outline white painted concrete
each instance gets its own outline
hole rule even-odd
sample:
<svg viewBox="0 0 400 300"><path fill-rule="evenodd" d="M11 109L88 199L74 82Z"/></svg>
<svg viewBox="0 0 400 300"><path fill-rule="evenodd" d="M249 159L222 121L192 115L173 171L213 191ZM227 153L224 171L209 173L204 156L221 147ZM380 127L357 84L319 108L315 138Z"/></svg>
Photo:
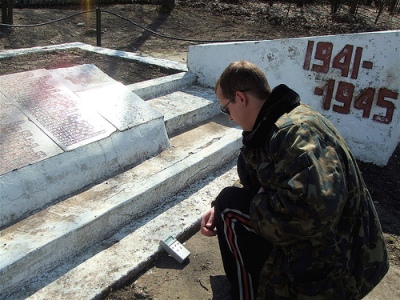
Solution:
<svg viewBox="0 0 400 300"><path fill-rule="evenodd" d="M224 116L217 116L206 124L171 139L171 147L158 155L123 173L98 184L83 192L45 209L1 231L0 238L0 291L0 299L15 292L32 279L53 269L58 263L82 252L90 246L107 238L122 227L164 202L166 197L173 197L176 192L205 177L236 157L241 144L241 130L232 126ZM151 241L142 242L143 247L149 247L153 252L159 241L151 237ZM137 254L143 259L147 260L149 255L148 249L141 249ZM181 222L171 234L186 227L185 222ZM131 248L140 249L139 240ZM83 284L98 285L95 279L92 284L86 280ZM170 229L160 230L161 237ZM192 217L199 217L201 212L197 211ZM102 266L89 264L90 268L97 268ZM85 296L76 294L83 299L90 299ZM82 265L79 269L89 271ZM154 226L163 226L157 221ZM107 281L114 281L113 277L109 277ZM112 274L113 270L107 270L106 273ZM187 210L195 207L186 206ZM207 198L208 206L211 201ZM118 271L115 275L120 276Z"/></svg>
<svg viewBox="0 0 400 300"><path fill-rule="evenodd" d="M400 138L400 31L388 31L384 32L363 33L262 41L198 45L189 47L188 56L188 72L195 74L201 84L213 87L216 80L230 62L238 60L248 60L256 64L264 70L272 88L282 82L298 92L304 102L324 114L339 130L347 141L354 154L358 159L380 165L385 165L399 142Z"/></svg>
<svg viewBox="0 0 400 300"><path fill-rule="evenodd" d="M171 235L179 238L197 230L200 216L209 208L211 199L215 198L224 187L231 185L237 179L236 166L218 176L212 174L202 182L197 182L175 196L170 198L163 206L138 220L125 228L109 240L117 242L103 251L91 257L83 263L67 272L50 284L26 299L33 300L46 299L67 299L71 300L92 299L99 299L105 291L117 282L140 274L146 265L150 264L157 254L162 250L159 246L159 241ZM207 185L203 184L211 179Z"/></svg>
<svg viewBox="0 0 400 300"><path fill-rule="evenodd" d="M1 81L0 89L5 96L1 100L15 105L8 113L17 112L17 116L21 116L20 109L26 116L16 129L18 135L24 137L28 134L33 138L25 138L23 143L10 145L15 132L10 132L1 141L2 149L9 149L8 153L2 151L2 162L6 161L6 157L11 156L17 161L26 155L19 147L38 150L42 150L43 154L40 160L27 160L14 169L7 168L0 176L0 228L26 215L47 205L58 198L72 193L96 181L110 176L128 167L143 161L169 147L169 141L162 114L155 110L147 103L121 84L112 79L93 66L78 66L68 70L60 70L51 73L45 70L20 73L34 79L30 87L20 87L12 89L7 80ZM51 119L45 122L38 118L35 111L48 109L50 105L54 112L62 114L66 110L66 118L73 114L75 123L73 130ZM75 132L85 135L84 130L93 131L94 135L70 144L63 144L54 131L61 131L60 136L73 140ZM51 96L48 104L40 101L50 96L41 88L36 96L35 85L38 80L59 101L54 101ZM2 126L6 126L10 123L1 119ZM39 129L30 131L26 124ZM31 139L38 142L29 144L25 141ZM47 135L48 145L44 140L43 133ZM63 81L58 81L59 76L65 76ZM78 77L70 77L70 75L80 73ZM20 77L16 73L14 83ZM35 146L45 144L46 148ZM15 75L4 75L8 78ZM50 116L45 114L44 120ZM21 103L16 102L21 97ZM19 110L14 109L18 106Z"/></svg>
<svg viewBox="0 0 400 300"><path fill-rule="evenodd" d="M168 134L170 135L208 119L219 113L219 103L217 100L213 89L192 85L193 86L183 88L172 93L151 99L147 101L152 107L163 114Z"/></svg>
<svg viewBox="0 0 400 300"><path fill-rule="evenodd" d="M176 74L175 74L154 79L127 85L127 88L143 99L147 100L161 96L178 90L192 84L195 84L196 80L197 79L195 75L187 72L181 72Z"/></svg>
<svg viewBox="0 0 400 300"><path fill-rule="evenodd" d="M16 291L11 299L24 299L30 295L30 299L96 299L117 281L140 273L159 250L158 245L159 240L169 234L181 236L197 226L201 214L224 186L230 185L237 177L235 167L198 190L204 183L196 180L210 174L211 169L219 169L224 162L235 160L241 144L241 137L239 128L231 128L226 131L219 129L227 120L223 117L214 123L209 122L207 126L215 127L214 135L210 135L202 127L188 135L173 140L171 147L140 165L101 183L52 207L45 208L40 212L0 232L0 299ZM38 172L45 170L56 176L42 179L34 172L25 174L28 184L13 183L16 190L24 188L23 192L30 191L36 192L42 189L50 179L58 182L60 188L67 184L62 177L66 176L76 179L80 172L87 172L85 166L118 158L124 153L115 153L118 149L137 144L134 136L130 139L125 135L114 135L110 138L84 149L75 156L68 156L71 151L65 153L65 163L80 164L83 168L76 173L62 174L64 166L58 161L43 160L36 164ZM145 94L166 99L174 110L178 110L180 102L191 93L198 101L188 100L189 106L196 110L193 114L200 114L199 109L213 96L212 92L190 87L167 97L154 82L128 86L131 91L136 88ZM175 120L179 114L170 113L156 98L153 105ZM168 79L161 79L166 88L171 84L181 86L182 82L174 75ZM176 191L195 181L195 187L181 193ZM193 81L194 73L177 75ZM118 230L116 234L106 241L103 237ZM119 226L131 221L130 225L119 230ZM49 271L63 260L63 264L55 270ZM150 215L138 219L143 213L149 211ZM154 210L153 205L166 204ZM15 176L15 181L26 179ZM170 195L165 200L160 195ZM200 137L207 137L200 143ZM32 286L37 292L32 294ZM17 206L23 203L18 199ZM144 174L151 176L143 179ZM208 96L201 100L201 95ZM29 279L36 280L33 284Z"/></svg>
<svg viewBox="0 0 400 300"><path fill-rule="evenodd" d="M35 210L42 208L59 197L67 195L110 175L122 170L127 166L140 162L168 147L169 143L162 118L139 126L134 130L129 130L122 133L118 131L109 137L52 157L18 169L0 176L0 187L1 191L0 202L1 209L0 214L1 226L4 226Z"/></svg>
<svg viewBox="0 0 400 300"><path fill-rule="evenodd" d="M184 72L188 70L186 64L174 61L142 55L140 54L118 50L105 48L101 47L92 46L87 44L78 42L68 43L54 45L33 47L29 48L24 48L12 50L4 50L0 51L0 58L10 57L15 56L46 51L63 50L78 48L82 50L101 54L110 56L114 56L137 61L146 64L158 65L159 66L166 69L178 70Z"/></svg>

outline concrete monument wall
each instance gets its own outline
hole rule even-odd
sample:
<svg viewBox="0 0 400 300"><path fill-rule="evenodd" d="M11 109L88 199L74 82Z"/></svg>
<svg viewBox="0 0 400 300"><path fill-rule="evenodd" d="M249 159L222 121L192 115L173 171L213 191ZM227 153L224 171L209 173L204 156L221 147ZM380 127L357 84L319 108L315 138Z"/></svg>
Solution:
<svg viewBox="0 0 400 300"><path fill-rule="evenodd" d="M360 160L385 166L400 140L400 51L400 31L381 32L300 38L231 43L209 44L190 46L188 54L188 66L189 72L196 74L200 83L213 87L216 80L230 62L238 60L247 60L256 64L264 70L272 87L284 83L298 92L303 102L321 112L338 128L347 141L355 156Z"/></svg>
<svg viewBox="0 0 400 300"><path fill-rule="evenodd" d="M93 65L83 65L69 68L53 70L38 70L0 76L0 205L0 228L7 225L63 196L68 195L86 186L144 160L160 152L169 146L169 142L162 114L155 110L151 106L120 83L115 81Z"/></svg>

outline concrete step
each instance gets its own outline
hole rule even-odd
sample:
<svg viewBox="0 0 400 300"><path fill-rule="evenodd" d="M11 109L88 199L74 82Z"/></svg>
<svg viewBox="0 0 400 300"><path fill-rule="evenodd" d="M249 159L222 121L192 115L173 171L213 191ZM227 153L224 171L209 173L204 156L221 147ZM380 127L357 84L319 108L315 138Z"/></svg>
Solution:
<svg viewBox="0 0 400 300"><path fill-rule="evenodd" d="M153 108L163 114L166 128L168 135L170 136L187 128L205 120L219 113L219 103L216 99L214 91L212 89L206 88L196 85L191 85L176 91L147 101Z"/></svg>
<svg viewBox="0 0 400 300"><path fill-rule="evenodd" d="M195 76L185 73L181 73L124 87L107 76L93 65L86 65L77 67L55 70L51 74L78 96L77 100L91 103L91 107L116 127L109 126L112 133L71 149L61 149L49 138L44 133L47 129L39 130L40 122L33 123L16 109L8 115L20 115L23 121L19 131L23 134L24 126L36 134L32 137L36 143L29 151L39 146L48 155L37 161L26 160L26 164L13 170L7 170L0 175L1 194L0 229L5 227L55 202L60 198L72 194L98 180L102 180L137 164L158 153L169 146L168 136L213 116L219 112L219 106L212 89L194 85ZM69 78L78 78L83 74L85 78L85 85L81 85ZM137 93L149 101L145 101L133 93ZM4 127L12 126L5 122ZM110 97L114 101L107 101ZM9 148L13 147L11 142Z"/></svg>
<svg viewBox="0 0 400 300"><path fill-rule="evenodd" d="M176 91L196 83L197 78L196 75L186 72L182 72L175 74L154 79L140 82L128 85L126 87L144 100L148 100L154 98Z"/></svg>
<svg viewBox="0 0 400 300"><path fill-rule="evenodd" d="M211 89L196 85L196 81L197 77L193 74L186 72L182 72L176 74L128 85L127 88L140 97L145 100L156 110L163 114L166 128L168 135L172 135L179 131L203 121L219 113L219 104L216 100L215 92Z"/></svg>
<svg viewBox="0 0 400 300"><path fill-rule="evenodd" d="M53 291L52 297L45 291L33 295L33 299L73 299L72 295L59 297L62 290L77 295L76 299L91 299L89 295L79 295L78 290L100 293L114 282L143 267L143 263L157 251L158 240L168 233L176 234L188 227L185 220L187 215L199 217L204 207L197 209L195 203L199 199L191 199L188 205L179 206L183 211L158 217L157 211L144 221L138 218L158 207L164 202L176 195L179 203L182 199L178 192L193 183L205 177L235 159L241 143L241 131L230 123L225 116L218 115L195 127L171 138L170 142L171 146L156 156L116 176L94 186L57 204L43 210L5 229L0 232L0 298L18 299L17 293L31 294L30 285L47 286L46 279L54 282L47 289ZM97 247L91 254L88 249L115 234L124 235L119 229L133 221L130 230L137 235L131 240L126 236L123 241L130 241L129 253L120 251L126 247L125 242L121 243L116 253L112 246L103 251ZM58 267L63 276L55 278L49 273ZM69 283L70 278L76 278L81 284L74 286ZM82 262L74 258L81 253L87 253ZM117 266L116 261L127 263L124 268ZM141 222L148 224L152 223L154 227L145 227ZM105 258L112 260L109 265L105 265ZM98 274L102 279L96 280L93 274ZM177 215L179 220L171 221ZM22 285L26 287L26 291L21 290ZM195 219L190 219L191 224L195 223ZM207 206L211 200L207 197ZM65 262L70 262L67 268ZM74 272L79 272L81 277Z"/></svg>
<svg viewBox="0 0 400 300"><path fill-rule="evenodd" d="M14 299L69 299L73 300L90 299L101 299L111 289L122 285L127 281L142 274L151 263L163 251L159 246L159 241L171 235L176 237L183 242L187 238L199 230L199 223L202 213L210 207L210 203L218 194L222 188L233 183L237 178L235 159L232 162L222 167L218 171L195 183L171 197L166 199L163 205L129 224L112 237L88 250L84 256L78 258L82 261L78 266L73 266L66 271L62 268L54 272L59 274L54 281L41 288L40 284L44 284L53 274L48 274L36 283L37 292L29 296L25 294L13 295ZM99 248L104 250L98 252Z"/></svg>

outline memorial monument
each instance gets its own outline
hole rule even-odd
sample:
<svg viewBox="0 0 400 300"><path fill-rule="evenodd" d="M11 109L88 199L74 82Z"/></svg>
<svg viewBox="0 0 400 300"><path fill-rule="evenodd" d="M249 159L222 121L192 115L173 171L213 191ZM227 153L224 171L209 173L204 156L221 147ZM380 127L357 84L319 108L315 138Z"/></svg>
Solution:
<svg viewBox="0 0 400 300"><path fill-rule="evenodd" d="M1 200L0 227L6 226L27 214L48 204L55 199L72 193L100 179L105 178L160 152L169 146L169 142L164 123L163 115L155 110L151 106L120 83L109 77L94 65L82 65L63 69L48 70L44 69L0 76L1 123L0 156L2 163L0 167Z"/></svg>

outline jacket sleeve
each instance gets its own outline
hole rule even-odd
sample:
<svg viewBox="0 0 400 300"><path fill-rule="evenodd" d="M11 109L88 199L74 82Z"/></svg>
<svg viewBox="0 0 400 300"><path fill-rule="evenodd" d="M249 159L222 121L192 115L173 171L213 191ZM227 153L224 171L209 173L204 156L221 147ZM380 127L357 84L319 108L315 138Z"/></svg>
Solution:
<svg viewBox="0 0 400 300"><path fill-rule="evenodd" d="M254 169L253 169L247 164L246 164L244 159L242 153L240 153L237 162L237 170L240 181L240 183L244 186L242 187L252 193L252 195L256 195L261 186L258 180L257 175Z"/></svg>
<svg viewBox="0 0 400 300"><path fill-rule="evenodd" d="M270 155L270 162L260 164L257 173L261 184L266 191L256 195L251 202L250 214L252 223L257 232L273 243L281 245L286 245L326 234L330 231L329 229L337 224L347 197L344 166L338 154L337 149L332 143L325 140L323 135L315 131L308 124L302 124L281 128L274 133L268 147Z"/></svg>

